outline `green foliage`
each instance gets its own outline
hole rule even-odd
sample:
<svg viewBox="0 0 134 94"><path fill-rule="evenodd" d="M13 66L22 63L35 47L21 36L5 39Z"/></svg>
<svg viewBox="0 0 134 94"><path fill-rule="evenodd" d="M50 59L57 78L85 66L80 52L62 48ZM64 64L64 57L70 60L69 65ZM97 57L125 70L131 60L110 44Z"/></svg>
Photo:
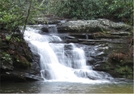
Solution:
<svg viewBox="0 0 134 94"><path fill-rule="evenodd" d="M133 72L131 68L127 66L117 66L117 68L115 68L115 72L116 72L123 75L126 79L127 78L131 77L131 75Z"/></svg>
<svg viewBox="0 0 134 94"><path fill-rule="evenodd" d="M11 35L6 35L6 39L7 41L11 39Z"/></svg>
<svg viewBox="0 0 134 94"><path fill-rule="evenodd" d="M112 20L121 21L132 23L133 4L133 0L50 0L47 5L47 9L49 13L64 17L72 18L83 19L88 19L103 18L107 18Z"/></svg>
<svg viewBox="0 0 134 94"><path fill-rule="evenodd" d="M12 60L11 56L9 55L11 54L6 53L2 53L2 60L5 61L9 62L9 64Z"/></svg>
<svg viewBox="0 0 134 94"><path fill-rule="evenodd" d="M34 18L36 14L37 15L41 10L40 9L38 0L0 0L1 4L0 2L0 29L7 29L11 31L12 31L17 27L20 25L22 25L26 24L26 18L28 22L33 22L33 16ZM30 4L31 4L31 8L29 12L30 16L29 14L29 17L27 17L28 13L28 9Z"/></svg>
<svg viewBox="0 0 134 94"><path fill-rule="evenodd" d="M24 57L20 55L16 55L15 58L16 62L14 62L14 64L16 67L23 68L27 68L31 67L31 62L30 62Z"/></svg>

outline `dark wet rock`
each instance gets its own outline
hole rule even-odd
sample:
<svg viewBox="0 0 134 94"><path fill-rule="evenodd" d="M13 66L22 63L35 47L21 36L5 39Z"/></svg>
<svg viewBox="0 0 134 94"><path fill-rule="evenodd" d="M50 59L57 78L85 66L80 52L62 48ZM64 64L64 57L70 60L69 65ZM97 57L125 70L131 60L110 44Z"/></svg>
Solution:
<svg viewBox="0 0 134 94"><path fill-rule="evenodd" d="M133 56L133 52L132 48L133 46L130 47L128 42L129 38L126 34L125 38L124 36L120 36L120 38L114 38L112 39L108 38L103 38L103 40L100 38L99 40L95 39L85 40L87 39L79 39L79 43L80 43L85 45L85 52L87 59L87 65L92 65L93 70L100 71L104 71L109 73L114 77L122 77L131 78L131 80L133 76L132 72L133 68L132 66L133 62L132 58Z"/></svg>
<svg viewBox="0 0 134 94"><path fill-rule="evenodd" d="M69 35L79 39L94 39L94 35L90 33L69 33Z"/></svg>
<svg viewBox="0 0 134 94"><path fill-rule="evenodd" d="M22 34L14 32L15 35L12 35L12 38L10 39L5 32L1 32L0 35L0 75L1 81L23 81L32 80L30 81L35 80L41 80L37 78L40 77L39 72L40 71L39 67L40 67L38 63L36 65L33 59L33 56L28 45L23 38ZM25 75L25 73L29 74L30 75ZM9 37L9 34L8 35Z"/></svg>
<svg viewBox="0 0 134 94"><path fill-rule="evenodd" d="M39 75L34 75L29 73L25 73L24 76L26 80L31 81L36 81L43 80L43 78Z"/></svg>
<svg viewBox="0 0 134 94"><path fill-rule="evenodd" d="M64 45L64 49L65 51L68 50L72 50L73 49L73 45L69 44L65 44L67 45Z"/></svg>
<svg viewBox="0 0 134 94"><path fill-rule="evenodd" d="M23 75L15 73L16 74L9 72L4 72L6 73L1 73L0 76L0 80L3 81L8 81L11 82L9 81L16 82L22 82L26 81L26 80Z"/></svg>
<svg viewBox="0 0 134 94"><path fill-rule="evenodd" d="M44 80L39 76L35 75L24 72L14 71L11 72L10 70L9 72L1 73L0 76L1 76L0 80L3 81L7 81L20 82L29 81L33 81Z"/></svg>
<svg viewBox="0 0 134 94"><path fill-rule="evenodd" d="M50 71L52 70L42 70L41 72L43 77L48 80L51 79L52 79Z"/></svg>
<svg viewBox="0 0 134 94"><path fill-rule="evenodd" d="M60 20L52 20L47 23L49 24L57 24L61 22Z"/></svg>
<svg viewBox="0 0 134 94"><path fill-rule="evenodd" d="M43 27L41 29L42 32L45 33L57 33L57 29L56 25L43 25Z"/></svg>
<svg viewBox="0 0 134 94"><path fill-rule="evenodd" d="M46 26L46 25L42 27L41 30L42 32L49 33L48 26Z"/></svg>
<svg viewBox="0 0 134 94"><path fill-rule="evenodd" d="M70 36L66 36L66 39L74 39L76 37Z"/></svg>

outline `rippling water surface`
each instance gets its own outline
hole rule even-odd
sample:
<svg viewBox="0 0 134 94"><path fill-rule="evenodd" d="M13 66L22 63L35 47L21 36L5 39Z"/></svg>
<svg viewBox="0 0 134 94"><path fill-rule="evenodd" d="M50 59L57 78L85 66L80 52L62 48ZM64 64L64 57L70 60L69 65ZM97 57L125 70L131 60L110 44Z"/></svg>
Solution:
<svg viewBox="0 0 134 94"><path fill-rule="evenodd" d="M50 82L36 81L38 82L34 82L18 83L11 83L7 82L1 83L0 90L1 93L50 93L59 94L59 93L61 94L72 93L70 94L74 93L78 93L82 94L89 93L133 93L133 83L132 81L128 82L120 82L104 83L98 83L94 84L88 83L89 84L84 83L80 83L64 82Z"/></svg>

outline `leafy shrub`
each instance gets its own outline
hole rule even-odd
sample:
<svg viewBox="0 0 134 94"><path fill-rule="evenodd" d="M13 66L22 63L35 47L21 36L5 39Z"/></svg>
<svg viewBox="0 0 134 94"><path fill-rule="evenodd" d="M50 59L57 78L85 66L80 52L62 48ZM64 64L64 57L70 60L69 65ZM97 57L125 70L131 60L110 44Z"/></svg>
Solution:
<svg viewBox="0 0 134 94"><path fill-rule="evenodd" d="M13 30L17 27L17 26L26 24L26 22L31 22L34 16L37 15L40 10L39 4L38 0L1 0L0 7L0 29L7 29L12 31Z"/></svg>
<svg viewBox="0 0 134 94"><path fill-rule="evenodd" d="M119 21L123 21L128 23L132 23L133 4L133 1L131 0L50 0L47 4L47 9L50 14L54 14L63 17L71 18L84 19L88 19L103 18L107 18L113 20Z"/></svg>

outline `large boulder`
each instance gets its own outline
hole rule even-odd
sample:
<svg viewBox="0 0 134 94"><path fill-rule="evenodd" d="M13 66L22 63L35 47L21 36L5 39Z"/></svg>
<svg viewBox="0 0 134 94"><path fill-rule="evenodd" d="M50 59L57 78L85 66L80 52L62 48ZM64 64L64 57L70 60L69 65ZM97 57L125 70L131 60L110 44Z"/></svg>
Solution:
<svg viewBox="0 0 134 94"><path fill-rule="evenodd" d="M31 81L35 80L39 80L41 79L39 74L40 70L38 66L40 65L33 59L33 56L28 45L23 38L22 34L18 32L16 32L12 35L9 35L12 33L6 32L1 32L0 35L0 80L3 81L27 81L27 80ZM36 65L36 69L35 67Z"/></svg>
<svg viewBox="0 0 134 94"><path fill-rule="evenodd" d="M123 23L116 23L112 21L105 19L98 19L96 20L82 20L72 21L68 21L64 23L59 23L58 26L58 32L62 33L69 32L88 32L92 33L90 32L105 31L128 31L132 29L132 27Z"/></svg>

